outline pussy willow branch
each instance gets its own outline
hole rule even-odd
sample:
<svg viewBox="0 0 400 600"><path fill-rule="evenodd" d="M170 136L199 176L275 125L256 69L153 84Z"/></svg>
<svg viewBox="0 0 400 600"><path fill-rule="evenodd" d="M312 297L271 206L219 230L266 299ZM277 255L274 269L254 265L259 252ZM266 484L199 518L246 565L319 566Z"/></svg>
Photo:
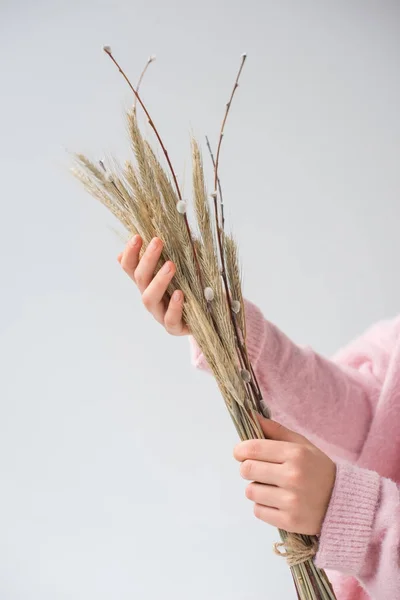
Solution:
<svg viewBox="0 0 400 600"><path fill-rule="evenodd" d="M182 200L182 196L175 172L168 154L167 150L157 129L147 109L138 92L134 87L126 74L118 62L113 55L110 46L104 46L102 50L107 54L119 71L127 83L145 113L149 123L153 130L160 145L173 178L179 201ZM204 289L203 280L200 267L188 220L186 213L183 216L190 241L196 265L197 272L200 282L201 288Z"/></svg>
<svg viewBox="0 0 400 600"><path fill-rule="evenodd" d="M225 258L221 238L221 229L219 221L217 198L217 189L219 180L218 171L221 147L225 126L234 94L238 86L238 82L247 56L243 54L241 63L235 82L230 98L227 104L220 131L216 158L214 161L214 158L210 147L210 151L214 167L214 191L212 195L214 203L214 209L216 224L217 238L222 270L222 274L230 313L232 316L232 309L230 296L226 273ZM235 331L236 331L235 321L232 317L232 321ZM220 200L222 205L222 194Z"/></svg>
<svg viewBox="0 0 400 600"><path fill-rule="evenodd" d="M313 589L313 590L317 595L319 592L318 587L315 579L315 575L312 571L309 564L307 562L303 562L304 566L307 572L307 574L311 582Z"/></svg>
<svg viewBox="0 0 400 600"><path fill-rule="evenodd" d="M147 61L146 64L143 69L136 86L136 92L138 95L140 88L140 86L148 68L153 61L154 63L155 57L156 56L150 56ZM136 115L137 101L137 97L135 94L133 110Z"/></svg>
<svg viewBox="0 0 400 600"><path fill-rule="evenodd" d="M209 147L210 152L214 166L214 192L212 195L214 206L218 247L221 263L221 271L231 322L235 333L238 355L240 364L250 373L251 381L246 384L246 388L250 393L258 412L262 413L261 402L262 398L260 390L255 374L248 357L246 345L242 343L238 325L232 309L232 302L227 277L224 251L221 236L221 228L219 220L217 197L218 185L219 181L218 170L222 140L227 119L234 95L239 83L240 76L246 59L246 54L242 54L242 59L231 94L230 98L227 104L220 131L216 158L215 161L210 146ZM223 214L222 195L221 198L221 214L223 219Z"/></svg>
<svg viewBox="0 0 400 600"><path fill-rule="evenodd" d="M262 394L252 366L247 356L247 360L247 364L245 363L246 368L250 367L250 371L255 384L259 401L257 404L261 409ZM217 180L219 193L220 197L221 217L222 223L222 230L224 229L224 225L225 221L224 216L224 206L222 193L222 189L219 176L217 176ZM214 171L216 167L216 163L208 137L206 135L206 142L214 169ZM243 366L243 359L242 357L245 352L246 356L247 354L247 350L244 344L241 349L241 355L239 355L240 361ZM263 414L265 414L265 410L263 407L262 410ZM240 344L240 340L238 339L238 343ZM214 211L215 209L215 203L214 205ZM217 226L218 228L218 221Z"/></svg>
<svg viewBox="0 0 400 600"><path fill-rule="evenodd" d="M225 126L231 105L236 90L239 85L239 80L247 57L246 53L242 55L242 60L235 82L230 98L226 106L226 110L222 124L220 132L217 150L215 163L214 180L214 193L217 193L218 175L219 162L221 147L222 142L224 133Z"/></svg>
<svg viewBox="0 0 400 600"><path fill-rule="evenodd" d="M166 148L158 131L148 111L139 94L134 87L130 81L128 77L120 65L113 55L111 50L108 46L104 46L104 51L109 57L117 68L127 83L145 113L149 123L153 130L161 147L166 159L174 181L175 186L179 200L182 200L182 196L175 173Z"/></svg>
<svg viewBox="0 0 400 600"><path fill-rule="evenodd" d="M225 218L224 217L224 205L223 200L222 189L220 181L220 180L219 176L217 180L220 198L221 214L222 229L224 229ZM213 152L209 141L208 136L205 136L206 142L214 169L215 169L215 160Z"/></svg>

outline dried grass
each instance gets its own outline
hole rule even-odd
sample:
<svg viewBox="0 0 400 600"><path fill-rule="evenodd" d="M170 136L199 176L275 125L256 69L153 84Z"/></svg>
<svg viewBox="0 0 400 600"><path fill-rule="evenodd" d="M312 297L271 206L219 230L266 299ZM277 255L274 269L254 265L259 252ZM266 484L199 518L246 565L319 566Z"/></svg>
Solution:
<svg viewBox="0 0 400 600"><path fill-rule="evenodd" d="M126 117L134 161L127 161L123 168L115 164L112 170L101 161L99 167L82 154L76 154L73 172L88 192L103 204L121 223L129 235L140 234L146 246L155 235L163 240L164 245L158 268L169 259L176 264L176 273L167 291L167 300L177 288L185 294L184 318L206 359L219 387L227 408L241 440L263 437L256 413L269 411L263 407L261 393L248 354L246 344L246 324L237 245L232 235L225 234L221 187L218 175L218 166L225 123L238 82L238 76L224 116L214 165L214 187L210 205L206 188L201 150L196 140L192 140L193 195L195 218L194 226L190 226L186 214L178 213L177 206L182 199L178 183L165 147L141 99L112 55L110 48L106 52L117 66L135 94L156 134L164 155L165 167L141 132L136 113L136 104ZM279 531L292 573L298 597L302 600L334 600L334 594L324 572L316 568L312 560L317 546L317 538ZM212 288L213 300L206 300L204 288ZM243 57L239 74L245 62Z"/></svg>

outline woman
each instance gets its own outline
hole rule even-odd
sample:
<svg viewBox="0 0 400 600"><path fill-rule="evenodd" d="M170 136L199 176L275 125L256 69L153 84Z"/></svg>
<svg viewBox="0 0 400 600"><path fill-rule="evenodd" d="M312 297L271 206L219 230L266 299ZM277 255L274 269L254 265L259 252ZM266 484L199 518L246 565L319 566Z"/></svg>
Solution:
<svg viewBox="0 0 400 600"><path fill-rule="evenodd" d="M400 411L400 318L378 323L329 361L309 349L296 346L276 327L264 319L259 309L246 301L247 343L250 357L265 400L275 420L260 419L267 439L242 442L234 450L234 456L241 464L241 475L250 482L245 493L254 505L255 516L271 525L293 532L319 536L319 549L315 559L317 566L327 570L338 600L394 600L400 597ZM207 369L207 364L182 318L183 294L177 290L167 305L164 299L166 290L175 273L175 265L168 261L155 276L154 272L162 251L162 241L154 238L139 261L142 240L136 235L118 257L121 266L139 288L145 306L171 335L190 335L193 362L198 368Z"/></svg>

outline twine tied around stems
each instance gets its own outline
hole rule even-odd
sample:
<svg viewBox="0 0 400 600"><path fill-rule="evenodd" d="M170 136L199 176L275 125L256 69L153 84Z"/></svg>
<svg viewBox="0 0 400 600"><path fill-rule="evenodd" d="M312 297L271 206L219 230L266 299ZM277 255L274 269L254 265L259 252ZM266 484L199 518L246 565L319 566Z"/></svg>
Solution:
<svg viewBox="0 0 400 600"><path fill-rule="evenodd" d="M306 542L303 537L297 534L288 533L285 541L276 543L273 546L275 554L285 558L289 566L291 567L302 563L313 558L317 554L318 548L318 539L315 537L309 538L309 542ZM285 548L284 553L278 548Z"/></svg>

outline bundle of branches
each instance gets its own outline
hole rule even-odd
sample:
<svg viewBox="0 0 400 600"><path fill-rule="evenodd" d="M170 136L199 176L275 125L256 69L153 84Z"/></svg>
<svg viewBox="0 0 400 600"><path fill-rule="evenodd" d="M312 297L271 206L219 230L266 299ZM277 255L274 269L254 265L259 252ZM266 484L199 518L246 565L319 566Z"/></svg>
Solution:
<svg viewBox="0 0 400 600"><path fill-rule="evenodd" d="M113 164L111 169L102 161L96 164L81 154L76 155L77 164L73 171L89 193L109 209L122 224L130 235L140 234L145 246L156 236L163 240L164 246L157 270L169 259L176 265L176 273L167 291L167 301L176 289L182 290L185 298L184 317L217 382L227 408L241 440L264 438L256 413L270 417L249 358L246 342L246 323L237 246L232 236L226 233L222 195L218 172L221 146L227 117L246 57L242 56L240 67L224 116L215 157L209 147L214 167L213 190L209 198L206 189L202 158L198 143L192 139L194 223L188 223L187 204L182 195L175 172L163 141L138 91L132 84L113 56L110 46L103 49L119 70L134 94L135 102L127 117L134 161L127 161L123 167ZM318 544L318 538L279 530L281 542L275 545L276 552L286 557L292 573L298 598L302 600L335 600L333 590L324 571L316 567L313 560ZM162 163L151 145L142 135L137 118L137 103L139 103L156 137L162 156ZM283 553L276 549L283 546Z"/></svg>

